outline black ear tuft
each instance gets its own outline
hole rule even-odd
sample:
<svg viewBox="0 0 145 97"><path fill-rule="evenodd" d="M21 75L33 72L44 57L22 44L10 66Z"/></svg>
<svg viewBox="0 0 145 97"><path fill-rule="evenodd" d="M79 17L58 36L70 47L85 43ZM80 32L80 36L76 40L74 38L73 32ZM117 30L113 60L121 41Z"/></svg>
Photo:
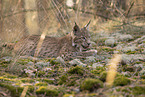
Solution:
<svg viewBox="0 0 145 97"><path fill-rule="evenodd" d="M75 27L74 25L73 31L76 36L77 32L81 31L80 30L79 26L76 24L76 21L75 23Z"/></svg>
<svg viewBox="0 0 145 97"><path fill-rule="evenodd" d="M85 26L86 29L89 25L91 21L91 19Z"/></svg>

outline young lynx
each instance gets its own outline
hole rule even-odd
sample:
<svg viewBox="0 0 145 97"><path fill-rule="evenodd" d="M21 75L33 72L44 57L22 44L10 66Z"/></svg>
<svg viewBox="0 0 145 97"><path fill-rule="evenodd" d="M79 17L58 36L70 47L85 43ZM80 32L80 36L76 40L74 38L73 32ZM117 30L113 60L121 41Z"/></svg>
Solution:
<svg viewBox="0 0 145 97"><path fill-rule="evenodd" d="M78 25L75 22L75 26L73 27L73 31L67 35L63 37L58 38L56 37L52 37L46 36L41 46L40 51L38 54L38 57L42 57L44 58L51 57L55 57L60 56L64 58L66 60L71 59L73 57L77 57L75 56L81 55L89 49L90 45L90 36L88 32L87 27L89 26L90 22L86 25L86 26L80 29ZM18 42L16 43L14 47L14 51L19 54L22 55L34 56L37 46L38 42L40 39L40 35L31 35L33 36L29 36L22 39Z"/></svg>

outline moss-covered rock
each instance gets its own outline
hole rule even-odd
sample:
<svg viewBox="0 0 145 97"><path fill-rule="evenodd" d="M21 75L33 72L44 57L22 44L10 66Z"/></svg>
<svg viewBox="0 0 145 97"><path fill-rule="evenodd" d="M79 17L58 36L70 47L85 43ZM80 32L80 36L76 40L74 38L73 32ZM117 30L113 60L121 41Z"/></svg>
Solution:
<svg viewBox="0 0 145 97"><path fill-rule="evenodd" d="M108 46L112 46L110 47L116 46L116 40L114 38L110 38L105 40L105 45Z"/></svg>
<svg viewBox="0 0 145 97"><path fill-rule="evenodd" d="M68 70L68 73L73 74L83 75L85 72L83 67L81 66L75 66L77 67L73 67Z"/></svg>
<svg viewBox="0 0 145 97"><path fill-rule="evenodd" d="M50 64L53 65L59 64L56 60L56 58L52 58L51 60L50 58Z"/></svg>
<svg viewBox="0 0 145 97"><path fill-rule="evenodd" d="M123 86L127 85L131 83L131 80L124 76L119 76L115 78L114 82L114 86Z"/></svg>
<svg viewBox="0 0 145 97"><path fill-rule="evenodd" d="M58 93L57 89L50 88L45 86L43 86L39 87L36 91L36 94L46 94L46 96L54 97L58 96L59 92Z"/></svg>
<svg viewBox="0 0 145 97"><path fill-rule="evenodd" d="M72 60L68 63L72 66L79 66L86 67L87 65L81 62L80 59L75 59L73 60Z"/></svg>
<svg viewBox="0 0 145 97"><path fill-rule="evenodd" d="M58 84L61 85L63 84L67 86L77 86L78 84L76 82L77 78L78 79L80 78L78 77L74 75L75 76L71 75L66 75L68 74L61 76L59 79Z"/></svg>
<svg viewBox="0 0 145 97"><path fill-rule="evenodd" d="M81 83L80 88L82 90L87 90L91 92L99 88L102 88L103 86L103 82L98 79L87 78Z"/></svg>

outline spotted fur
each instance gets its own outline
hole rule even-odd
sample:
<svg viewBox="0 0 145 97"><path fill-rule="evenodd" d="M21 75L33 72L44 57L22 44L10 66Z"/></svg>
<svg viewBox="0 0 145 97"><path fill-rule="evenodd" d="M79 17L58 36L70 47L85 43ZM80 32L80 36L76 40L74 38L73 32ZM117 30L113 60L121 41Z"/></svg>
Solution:
<svg viewBox="0 0 145 97"><path fill-rule="evenodd" d="M38 55L38 57L42 57L44 58L51 57L55 57L60 56L67 60L80 54L80 53L88 50L90 46L90 36L88 31L87 28L90 22L86 25L86 26L80 29L79 27L75 22L74 28L73 26L73 31L67 35L63 37L58 38L56 37L52 37L46 36L41 46L40 51ZM34 56L38 42L40 39L40 35L31 35L33 36L28 36L24 38L23 38L18 42L15 44L14 49L15 53L22 55Z"/></svg>

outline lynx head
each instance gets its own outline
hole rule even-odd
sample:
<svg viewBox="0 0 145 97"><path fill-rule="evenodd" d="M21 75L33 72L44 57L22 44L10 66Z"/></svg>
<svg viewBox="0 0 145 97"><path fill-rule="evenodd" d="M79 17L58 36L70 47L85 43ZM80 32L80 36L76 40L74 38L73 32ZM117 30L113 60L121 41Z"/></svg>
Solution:
<svg viewBox="0 0 145 97"><path fill-rule="evenodd" d="M72 46L74 46L79 49L80 53L81 52L85 50L89 49L90 45L90 35L88 31L88 27L90 23L90 20L89 23L84 27L80 29L79 27L75 22L75 26L73 27L72 38Z"/></svg>

